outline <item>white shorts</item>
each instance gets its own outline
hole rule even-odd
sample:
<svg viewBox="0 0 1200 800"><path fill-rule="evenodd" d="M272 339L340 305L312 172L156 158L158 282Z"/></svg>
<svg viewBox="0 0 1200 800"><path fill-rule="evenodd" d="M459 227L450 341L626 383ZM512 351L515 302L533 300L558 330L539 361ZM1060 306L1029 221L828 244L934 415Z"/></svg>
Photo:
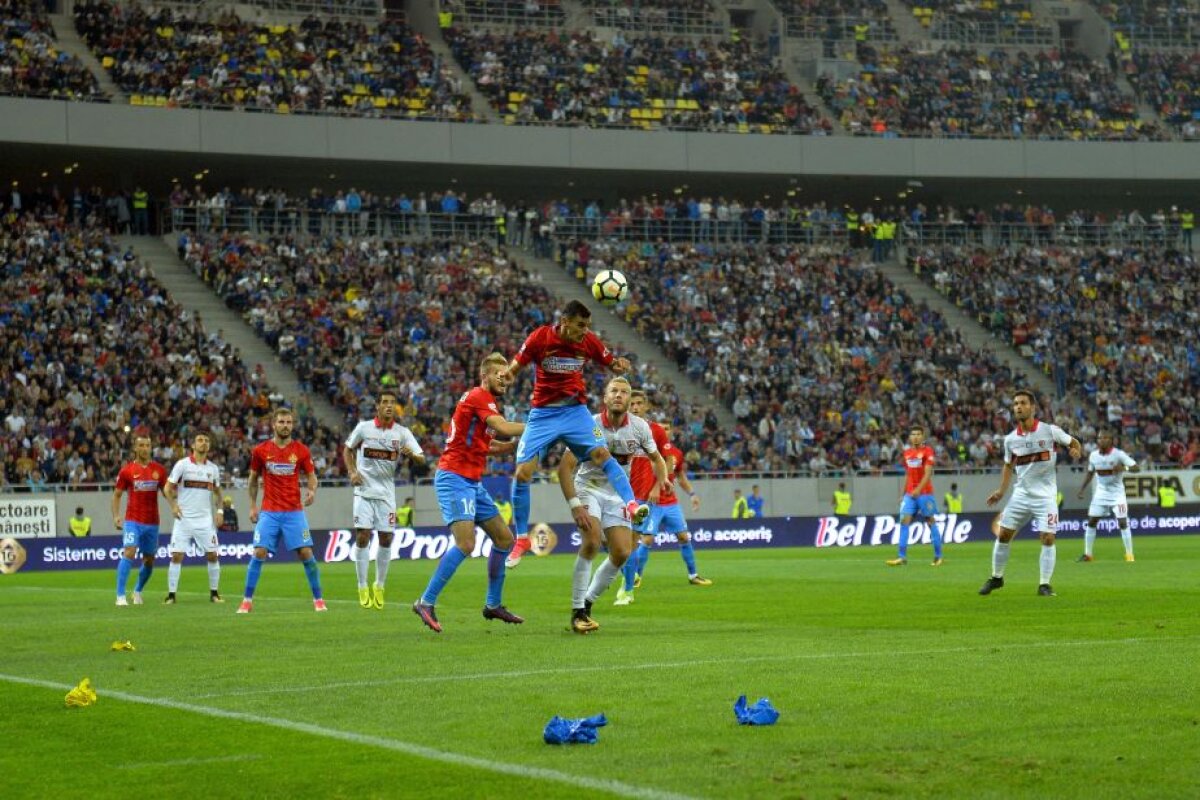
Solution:
<svg viewBox="0 0 1200 800"><path fill-rule="evenodd" d="M1040 533L1055 533L1058 525L1058 509L1054 498L1036 498L1022 494L1013 496L1002 512L1000 526L1017 532L1028 523L1032 522L1033 529Z"/></svg>
<svg viewBox="0 0 1200 800"><path fill-rule="evenodd" d="M190 543L195 543L196 548L206 553L214 552L217 548L217 532L211 518L207 520L199 519L179 519L175 520L168 549L169 553L186 553Z"/></svg>
<svg viewBox="0 0 1200 800"><path fill-rule="evenodd" d="M1094 497L1089 505L1088 518L1103 518L1111 515L1120 521L1128 518L1128 506L1126 498L1098 498Z"/></svg>
<svg viewBox="0 0 1200 800"><path fill-rule="evenodd" d="M394 533L395 528L395 504L386 500L362 497L355 495L353 501L353 525L356 530L372 530L378 532Z"/></svg>
<svg viewBox="0 0 1200 800"><path fill-rule="evenodd" d="M626 514L625 504L617 493L609 487L596 487L589 485L576 483L577 497L582 501L590 516L600 520L602 532L617 527L631 528L631 524Z"/></svg>

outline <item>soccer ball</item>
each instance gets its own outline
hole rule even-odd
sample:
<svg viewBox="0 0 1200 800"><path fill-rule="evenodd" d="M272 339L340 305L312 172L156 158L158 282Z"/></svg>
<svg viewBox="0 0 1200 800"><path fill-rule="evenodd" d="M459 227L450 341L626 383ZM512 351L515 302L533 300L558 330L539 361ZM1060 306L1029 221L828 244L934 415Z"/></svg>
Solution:
<svg viewBox="0 0 1200 800"><path fill-rule="evenodd" d="M605 306L614 306L626 299L629 291L627 280L621 272L614 270L603 270L596 275L592 285L592 295Z"/></svg>

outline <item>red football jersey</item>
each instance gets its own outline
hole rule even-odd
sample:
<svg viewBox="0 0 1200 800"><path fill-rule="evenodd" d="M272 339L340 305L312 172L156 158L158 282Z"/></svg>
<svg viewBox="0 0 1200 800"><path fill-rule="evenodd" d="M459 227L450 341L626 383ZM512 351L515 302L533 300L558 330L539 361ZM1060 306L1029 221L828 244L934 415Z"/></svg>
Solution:
<svg viewBox="0 0 1200 800"><path fill-rule="evenodd" d="M470 480L480 480L486 465L488 450L495 434L486 424L487 418L500 414L495 397L488 390L477 386L462 395L454 411L444 451L438 463L439 469L459 475Z"/></svg>
<svg viewBox="0 0 1200 800"><path fill-rule="evenodd" d="M905 494L912 494L920 485L924 477L926 466L935 464L935 457L933 449L926 444L918 448L908 448L904 450L903 458L906 474ZM932 494L932 481L921 494Z"/></svg>
<svg viewBox="0 0 1200 800"><path fill-rule="evenodd" d="M655 484L653 468L649 457L642 455L633 456L630 465L630 480L635 498L641 501L646 501ZM668 438L662 426L655 422L649 422L652 435L657 448L660 454L664 454L669 444Z"/></svg>
<svg viewBox="0 0 1200 800"><path fill-rule="evenodd" d="M129 492L124 520L150 525L159 525L158 492L167 483L168 472L162 465L152 461L144 465L132 460L120 470L116 482L117 489Z"/></svg>
<svg viewBox="0 0 1200 800"><path fill-rule="evenodd" d="M665 447L661 447L661 452L668 465L668 489L660 494L658 505L663 506L675 505L679 502L674 490L678 478L684 471L685 466L684 453L672 443L667 443Z"/></svg>
<svg viewBox="0 0 1200 800"><path fill-rule="evenodd" d="M615 358L594 333L588 330L580 344L569 342L561 337L556 326L544 325L531 332L514 359L523 366L532 362L536 364L535 386L532 401L532 407L542 407L573 398L586 405L587 396L583 370L588 359L609 367Z"/></svg>
<svg viewBox="0 0 1200 800"><path fill-rule="evenodd" d="M263 496L261 511L303 511L298 474L316 472L309 449L305 445L293 440L285 447L280 448L272 438L256 446L251 455L250 470L262 475Z"/></svg>

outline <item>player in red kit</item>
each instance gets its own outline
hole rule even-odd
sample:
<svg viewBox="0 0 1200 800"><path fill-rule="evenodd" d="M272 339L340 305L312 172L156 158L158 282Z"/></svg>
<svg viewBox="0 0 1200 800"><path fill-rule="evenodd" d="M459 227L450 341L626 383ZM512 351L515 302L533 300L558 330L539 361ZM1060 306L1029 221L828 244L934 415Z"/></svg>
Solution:
<svg viewBox="0 0 1200 800"><path fill-rule="evenodd" d="M151 439L144 435L136 435L134 441L134 458L119 471L112 500L113 526L123 533L123 550L117 570L116 606L128 606L126 595L127 584L137 553L141 552L143 560L133 596L133 604L143 604L142 592L153 571L159 532L158 494L164 490L168 476L166 468L151 460ZM120 513L120 500L125 491L129 493L124 518Z"/></svg>
<svg viewBox="0 0 1200 800"><path fill-rule="evenodd" d="M914 517L923 519L928 523L934 551L933 567L942 565L942 533L935 519L938 512L932 484L932 478L936 459L933 449L925 444L925 432L922 426L914 426L910 429L909 447L903 451L902 459L906 473L906 481L899 511L900 523L898 557L886 562L889 566L904 566L907 562L906 552L909 541L909 527Z"/></svg>
<svg viewBox="0 0 1200 800"><path fill-rule="evenodd" d="M616 358L591 330L591 311L579 301L571 301L564 307L558 324L541 326L530 334L509 366L510 384L524 367L532 363L536 366L535 388L525 430L518 444L512 490L516 542L507 562L508 567L515 567L529 548L528 527L530 504L530 484L539 456L558 441L563 440L581 462L589 459L604 471L612 487L623 502L632 523L637 525L648 513L648 509L636 501L629 479L619 463L615 462L588 408L583 371L588 360L599 363L620 376L632 367L627 358Z"/></svg>
<svg viewBox="0 0 1200 800"><path fill-rule="evenodd" d="M311 505L316 496L317 478L309 449L304 445L293 440L294 414L290 409L280 408L273 415L273 438L255 447L251 456L248 487L250 502L249 521L255 525L253 543L255 550L248 569L244 598L236 613L242 614L251 612L254 592L268 553L274 554L282 537L286 548L295 551L303 564L313 597L315 611L327 611L322 595L317 564L312 549L313 542L303 508ZM263 502L260 515L258 496L260 476L263 484ZM301 474L305 475L307 484L302 497L299 480Z"/></svg>
<svg viewBox="0 0 1200 800"><path fill-rule="evenodd" d="M455 546L446 551L421 597L413 606L413 610L432 631L442 632L435 610L438 597L463 561L469 558L475 547L476 524L492 539L492 548L487 561L488 587L482 616L489 620L497 619L509 624L519 624L525 621L502 605L502 592L505 576L505 560L513 545L513 536L481 481L489 455L512 452L513 442L494 441L493 436L516 437L524 431L524 424L505 420L498 408L497 398L508 388L508 361L502 353L492 353L480 364L480 383L462 396L454 412L444 452L439 461L434 483L443 518L455 540Z"/></svg>

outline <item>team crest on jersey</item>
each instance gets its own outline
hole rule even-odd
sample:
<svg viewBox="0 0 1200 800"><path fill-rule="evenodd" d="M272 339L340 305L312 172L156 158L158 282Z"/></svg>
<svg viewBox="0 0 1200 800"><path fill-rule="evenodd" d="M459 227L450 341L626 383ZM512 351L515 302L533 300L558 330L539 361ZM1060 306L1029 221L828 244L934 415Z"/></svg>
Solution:
<svg viewBox="0 0 1200 800"><path fill-rule="evenodd" d="M596 440L600 440L604 438L603 433L600 427L595 427L593 431L594 437Z"/></svg>
<svg viewBox="0 0 1200 800"><path fill-rule="evenodd" d="M296 454L292 453L293 454L290 454L288 459L293 465L298 462L298 457Z"/></svg>

